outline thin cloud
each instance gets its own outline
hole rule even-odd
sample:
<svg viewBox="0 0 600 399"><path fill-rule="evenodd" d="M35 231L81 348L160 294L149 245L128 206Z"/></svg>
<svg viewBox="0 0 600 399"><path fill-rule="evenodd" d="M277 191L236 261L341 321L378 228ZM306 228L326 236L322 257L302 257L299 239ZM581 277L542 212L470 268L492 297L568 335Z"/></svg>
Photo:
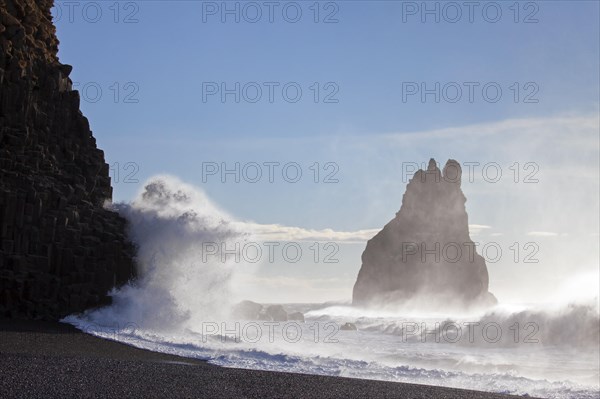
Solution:
<svg viewBox="0 0 600 399"><path fill-rule="evenodd" d="M262 224L247 222L239 222L240 227L244 227L247 231L251 231L254 238L260 241L326 241L350 243L363 243L369 240L381 230L379 229L365 229L354 231L338 231L328 228L319 230L292 226L285 226L277 224Z"/></svg>
<svg viewBox="0 0 600 399"><path fill-rule="evenodd" d="M572 116L565 116L545 118L516 118L470 125L421 131L403 132L397 132L380 135L381 137L393 140L400 139L404 139L412 137L420 139L424 139L448 137L482 136L502 134L509 132L519 132L519 134L545 132L549 126L558 130L566 128L570 130L575 129L597 129L598 125L597 115ZM597 140L593 137L591 143L597 145Z"/></svg>
<svg viewBox="0 0 600 399"><path fill-rule="evenodd" d="M559 236L559 234L554 232L540 231L533 231L527 233L527 236L546 237L552 237Z"/></svg>
<svg viewBox="0 0 600 399"><path fill-rule="evenodd" d="M381 229L364 229L353 231L337 231L331 228L321 229L310 229L293 226L285 226L277 224L262 224L250 222L235 222L235 225L244 231L250 231L252 238L258 241L303 241L307 242L320 241L328 241L349 244L362 244L374 237ZM484 230L490 229L492 227L487 225L469 224L470 233L474 235Z"/></svg>

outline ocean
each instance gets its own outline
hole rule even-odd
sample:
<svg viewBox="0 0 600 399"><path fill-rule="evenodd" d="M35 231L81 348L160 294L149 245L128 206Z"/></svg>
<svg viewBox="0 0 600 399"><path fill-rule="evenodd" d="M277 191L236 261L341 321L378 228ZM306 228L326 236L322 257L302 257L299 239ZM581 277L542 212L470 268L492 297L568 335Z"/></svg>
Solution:
<svg viewBox="0 0 600 399"><path fill-rule="evenodd" d="M165 328L143 328L134 323L114 323L114 319L103 320L93 313L82 316L69 316L64 320L88 333L148 350L205 360L219 366L313 374L424 384L546 398L599 398L598 308L591 305L579 305L545 311L522 307L515 312L515 305L498 307L486 314L456 317L411 314L406 317L389 314L380 315L343 305L330 306L322 304L284 304L286 311L304 311L305 321L274 322L258 321L214 320ZM355 324L357 330L347 330L340 328L347 323ZM589 331L580 331L581 326Z"/></svg>
<svg viewBox="0 0 600 399"><path fill-rule="evenodd" d="M129 204L117 204L112 207L129 220L131 238L137 245L138 278L111 293L114 302L110 306L67 317L63 320L90 334L148 350L205 360L219 366L360 378L442 386L546 398L598 398L600 393L599 349L600 325L598 298L549 304L502 303L492 308L460 313L449 309L441 309L435 313L406 308L368 309L354 307L347 303L282 304L286 313L301 312L305 320L283 321L243 320L231 316L236 284L234 277L240 264L203 260L202 242L238 242L252 236L246 225L238 223L212 204L199 189L168 176L151 179L137 198Z"/></svg>

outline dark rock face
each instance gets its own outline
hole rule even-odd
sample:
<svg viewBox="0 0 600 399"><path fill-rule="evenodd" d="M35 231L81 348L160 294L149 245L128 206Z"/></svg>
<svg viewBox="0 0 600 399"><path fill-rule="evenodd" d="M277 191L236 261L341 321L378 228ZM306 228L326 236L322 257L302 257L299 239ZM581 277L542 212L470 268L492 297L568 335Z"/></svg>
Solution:
<svg viewBox="0 0 600 399"><path fill-rule="evenodd" d="M235 305L232 309L232 317L243 320L258 320L263 310L263 305L250 301L246 300L239 303Z"/></svg>
<svg viewBox="0 0 600 399"><path fill-rule="evenodd" d="M231 310L231 316L236 319L244 320L269 321L281 322L290 321L298 321L303 322L305 321L304 316L301 312L296 312L288 313L282 305L264 305L251 301L245 300L233 306Z"/></svg>
<svg viewBox="0 0 600 399"><path fill-rule="evenodd" d="M418 170L407 186L400 211L376 236L369 240L362 256L362 264L353 292L353 304L361 306L384 306L390 304L408 304L423 308L436 308L455 305L459 307L484 306L495 303L495 298L488 291L488 272L484 259L478 254L469 235L468 218L465 208L466 199L460 187L462 171L460 165L455 160L449 160L442 173L432 158L426 171Z"/></svg>
<svg viewBox="0 0 600 399"><path fill-rule="evenodd" d="M347 322L340 326L340 330L345 331L357 331L357 328L355 324L348 322Z"/></svg>
<svg viewBox="0 0 600 399"><path fill-rule="evenodd" d="M264 315L266 316L267 320L272 321L287 321L288 319L288 315L283 306L279 305L271 305L266 307Z"/></svg>
<svg viewBox="0 0 600 399"><path fill-rule="evenodd" d="M293 312L289 314L288 315L288 320L293 321L298 321L303 323L305 322L305 318L303 314L300 312Z"/></svg>
<svg viewBox="0 0 600 399"><path fill-rule="evenodd" d="M58 43L50 12L52 0L0 0L0 274L0 317L34 318L55 320L69 314L110 302L107 292L114 286L126 282L134 275L133 248L124 235L125 221L116 214L103 208L105 201L112 198L109 170L90 130L88 121L79 110L79 92L71 90L70 66L60 64L57 57Z"/></svg>

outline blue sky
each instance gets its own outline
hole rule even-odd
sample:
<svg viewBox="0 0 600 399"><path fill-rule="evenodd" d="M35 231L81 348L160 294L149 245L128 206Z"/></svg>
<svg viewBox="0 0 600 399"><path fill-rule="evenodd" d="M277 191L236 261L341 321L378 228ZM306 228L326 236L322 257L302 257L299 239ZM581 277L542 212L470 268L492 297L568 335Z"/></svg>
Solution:
<svg viewBox="0 0 600 399"><path fill-rule="evenodd" d="M277 2L271 24L265 2L226 2L228 8L240 7L239 22L230 13L222 23L222 2L183 1L59 2L56 10L61 62L75 65L71 78L84 90L81 107L112 167L116 201L130 201L147 178L158 173L169 173L202 188L213 201L238 219L308 229L347 232L381 228L399 208L406 183L402 177L403 166L426 162L431 156L443 163L449 158L502 166L503 178L498 184L486 181L478 168L473 183L463 184L471 223L487 227L477 230L481 238L525 242L537 237L543 262L526 269L512 261L490 270L493 289L508 296L515 272L523 273L522 298L527 297L527 276L543 275L550 265L556 272L544 283L549 294L569 270L593 271L597 266L598 202L599 2L591 1L488 2L477 2L470 23L468 8L461 7L462 16L454 24L455 10L445 2L427 2L429 8L440 7L439 23L433 14L421 15L424 2L364 1L318 2ZM289 183L279 176L274 182L238 183L211 175L203 182L202 171L207 162L234 167L235 163L296 162L304 173L299 183ZM291 270L267 264L260 275L293 281L346 276L336 295L346 298L359 266L363 243L346 244L341 264L327 269L309 263ZM207 94L207 88L233 87L240 85L240 102L232 95ZM539 183L523 184L525 163L535 163ZM297 102L287 101L281 89L286 85L303 90ZM433 95L408 94L407 89L435 88L439 82L439 103ZM337 183L324 183L325 165L335 165ZM258 4L263 16L255 23L245 21L255 16L253 6ZM577 251L556 253L558 240ZM508 179L519 161L519 184ZM316 161L321 172L317 184L312 180ZM263 91L257 102L248 101L256 97L256 85ZM298 22L291 23L297 9L303 12ZM268 83L274 87L272 103L268 98ZM131 171L139 183L125 182ZM503 94L494 102L494 90L499 87ZM455 103L456 86L463 94ZM468 97L469 86L474 87L472 102ZM332 280L323 280L331 288Z"/></svg>

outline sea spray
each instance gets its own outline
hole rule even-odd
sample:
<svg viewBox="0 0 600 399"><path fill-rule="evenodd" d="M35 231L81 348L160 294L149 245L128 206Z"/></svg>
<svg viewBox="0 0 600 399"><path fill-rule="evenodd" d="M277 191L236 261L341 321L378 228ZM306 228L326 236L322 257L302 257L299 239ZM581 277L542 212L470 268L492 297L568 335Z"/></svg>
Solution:
<svg viewBox="0 0 600 399"><path fill-rule="evenodd" d="M130 238L137 247L138 278L122 287L112 291L113 302L111 306L87 312L84 319L100 325L124 325L133 323L137 327L161 331L180 330L198 325L207 320L218 320L228 311L230 294L230 282L234 267L232 259L217 257L203 258L203 242L220 243L231 248L237 242L250 238L249 231L241 231L235 226L232 218L213 204L200 189L182 182L173 176L156 176L149 180L133 202L115 204L111 206L128 220Z"/></svg>

